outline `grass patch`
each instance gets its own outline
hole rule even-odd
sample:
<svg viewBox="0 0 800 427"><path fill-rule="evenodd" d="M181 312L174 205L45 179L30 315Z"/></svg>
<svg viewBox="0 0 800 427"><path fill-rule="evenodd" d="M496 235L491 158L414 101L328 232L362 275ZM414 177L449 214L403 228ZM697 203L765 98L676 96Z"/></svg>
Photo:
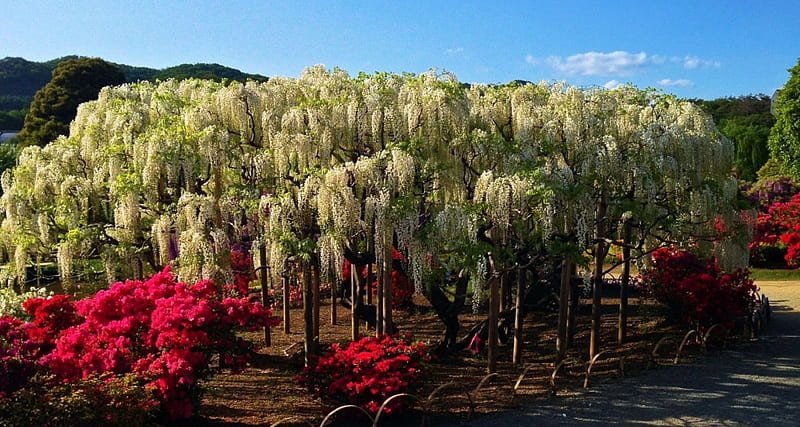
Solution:
<svg viewBox="0 0 800 427"><path fill-rule="evenodd" d="M776 269L754 268L750 268L751 277L755 282L762 281L800 281L800 269Z"/></svg>

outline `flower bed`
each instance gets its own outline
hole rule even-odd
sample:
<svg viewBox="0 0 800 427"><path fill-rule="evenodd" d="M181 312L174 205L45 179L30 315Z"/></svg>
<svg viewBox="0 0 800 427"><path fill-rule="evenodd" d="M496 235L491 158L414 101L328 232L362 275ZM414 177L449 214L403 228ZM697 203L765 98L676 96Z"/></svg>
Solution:
<svg viewBox="0 0 800 427"><path fill-rule="evenodd" d="M245 366L253 349L252 345L234 334L237 328L255 329L267 325L276 326L278 322L269 309L247 298L222 297L213 282L203 280L192 285L176 282L168 268L147 280L119 282L87 299L75 302L65 295L31 299L25 303L25 310L34 318L29 324L7 316L0 320L3 336L0 340L0 370L4 373L0 391L5 399L27 387L35 375L52 375L58 383L76 384L101 374L108 382L130 375L159 403L161 411L173 420L190 418L202 391L197 381L209 375L212 356L218 355L225 365L235 370Z"/></svg>
<svg viewBox="0 0 800 427"><path fill-rule="evenodd" d="M419 389L426 375L423 363L430 360L429 349L424 343L411 343L408 337L384 335L380 337L366 337L343 346L332 344L329 351L320 356L313 365L306 367L298 378L301 384L320 397L332 403L358 405L374 415L379 409L381 404L386 398L399 393L412 393ZM398 412L403 409L401 401L395 401L384 410L388 412Z"/></svg>
<svg viewBox="0 0 800 427"><path fill-rule="evenodd" d="M669 308L674 320L678 320L698 329L705 329L716 323L722 323L731 328L735 320L752 312L757 298L757 289L745 268L731 273L722 273L714 262L703 260L690 251L668 248L662 248L655 251L652 255L654 267L642 274L641 278L645 291Z"/></svg>

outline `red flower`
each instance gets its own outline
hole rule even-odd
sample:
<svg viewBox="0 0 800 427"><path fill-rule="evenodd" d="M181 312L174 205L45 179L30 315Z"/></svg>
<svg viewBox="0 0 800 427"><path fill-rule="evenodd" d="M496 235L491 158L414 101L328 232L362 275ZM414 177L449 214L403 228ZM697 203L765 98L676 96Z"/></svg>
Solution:
<svg viewBox="0 0 800 427"><path fill-rule="evenodd" d="M429 360L428 349L423 343L412 344L399 336L386 336L378 337L367 337L355 342L351 342L344 348L333 344L330 351L319 357L314 365L305 368L298 381L317 395L341 404L355 404L374 414L386 398L398 393L415 391L420 387L425 375L423 363ZM396 401L387 408L389 412L402 410L402 402Z"/></svg>
<svg viewBox="0 0 800 427"><path fill-rule="evenodd" d="M729 323L752 310L757 296L757 289L749 275L749 271L741 269L731 273L720 273L718 267L713 263L701 260L692 252L670 248L661 248L653 253L654 268L642 274L641 279L646 291L670 308L674 317L688 324L703 329L717 323Z"/></svg>

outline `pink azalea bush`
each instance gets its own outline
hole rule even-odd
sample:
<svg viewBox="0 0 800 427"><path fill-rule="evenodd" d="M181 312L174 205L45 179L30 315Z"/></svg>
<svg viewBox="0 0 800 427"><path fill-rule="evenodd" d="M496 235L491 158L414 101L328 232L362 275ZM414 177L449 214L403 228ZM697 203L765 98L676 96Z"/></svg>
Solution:
<svg viewBox="0 0 800 427"><path fill-rule="evenodd" d="M40 351L40 346L29 338L23 326L24 322L8 316L3 316L0 320L0 401L21 388L37 372L37 363Z"/></svg>
<svg viewBox="0 0 800 427"><path fill-rule="evenodd" d="M426 375L424 363L430 360L428 345L421 342L411 343L408 336L384 335L380 337L366 337L343 346L333 343L329 351L321 355L313 365L306 367L298 378L299 382L318 396L337 404L352 404L360 406L372 414L376 414L385 399L399 393L414 393L421 387ZM385 409L388 413L402 411L402 401L396 400Z"/></svg>
<svg viewBox="0 0 800 427"><path fill-rule="evenodd" d="M231 369L242 369L253 349L251 344L238 337L234 332L239 328L255 329L267 325L276 326L278 322L269 309L247 298L223 297L213 282L202 280L193 285L177 282L168 268L145 281L119 282L87 299L74 302L63 296L27 301L25 308L35 319L26 325L15 319L3 318L0 327L9 330L0 343L0 371L17 371L15 383L0 390L7 394L25 386L25 381L31 377L29 361L35 361L35 368L51 374L61 383L77 383L99 375L111 374L111 378L133 374L161 405L161 409L173 420L190 418L200 395L199 380L209 375L211 357L217 355ZM22 355L26 363L18 367L9 361L13 355Z"/></svg>

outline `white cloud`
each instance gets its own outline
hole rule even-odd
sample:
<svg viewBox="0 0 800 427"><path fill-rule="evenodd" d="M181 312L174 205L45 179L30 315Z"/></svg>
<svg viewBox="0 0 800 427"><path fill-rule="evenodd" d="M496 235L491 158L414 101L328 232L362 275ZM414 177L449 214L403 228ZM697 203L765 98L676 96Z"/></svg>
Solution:
<svg viewBox="0 0 800 427"><path fill-rule="evenodd" d="M602 85L605 89L610 89L608 90L614 89L622 85L622 83L614 79L611 80Z"/></svg>
<svg viewBox="0 0 800 427"><path fill-rule="evenodd" d="M632 53L624 51L615 51L610 53L594 52L589 52L573 55L563 59L557 56L551 56L545 61L556 70L571 75L626 76L633 75L639 69L651 64L659 64L664 62L664 58L659 56L649 56L646 52Z"/></svg>
<svg viewBox="0 0 800 427"><path fill-rule="evenodd" d="M704 69L711 68L720 68L721 64L717 61L706 60L695 56L687 56L679 60L685 69L689 69L704 68Z"/></svg>
<svg viewBox="0 0 800 427"><path fill-rule="evenodd" d="M464 48L460 47L456 47L458 48L450 48L445 51L446 54L449 55L454 55L459 54L464 52Z"/></svg>
<svg viewBox="0 0 800 427"><path fill-rule="evenodd" d="M663 79L656 82L660 85L665 86L669 86L690 87L695 84L690 80L686 79Z"/></svg>
<svg viewBox="0 0 800 427"><path fill-rule="evenodd" d="M525 61L526 63L534 65L537 65L542 62L540 60L532 55L533 54L528 54L527 56L526 54Z"/></svg>
<svg viewBox="0 0 800 427"><path fill-rule="evenodd" d="M644 52L634 53L625 51L599 52L590 52L580 53L566 57L556 56L551 56L545 59L537 58L530 54L526 55L525 60L528 64L537 65L544 62L557 71L569 75L625 77L637 74L644 68L669 64L678 64L687 69L708 69L721 67L720 62L701 58L694 56L687 56L683 57L652 54Z"/></svg>

